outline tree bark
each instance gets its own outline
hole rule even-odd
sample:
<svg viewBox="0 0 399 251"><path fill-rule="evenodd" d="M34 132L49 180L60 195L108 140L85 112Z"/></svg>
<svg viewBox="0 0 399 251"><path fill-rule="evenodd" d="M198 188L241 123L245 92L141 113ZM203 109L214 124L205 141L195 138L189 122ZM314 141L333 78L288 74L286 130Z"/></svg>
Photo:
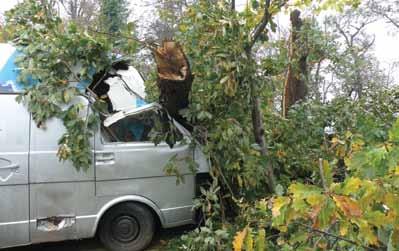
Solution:
<svg viewBox="0 0 399 251"><path fill-rule="evenodd" d="M189 63L187 58L183 51L182 47L176 42L172 41L163 41L162 45L152 50L157 66L157 85L160 91L159 103L168 111L169 115L181 123L187 125L185 119L180 115L179 111L188 107L189 103L189 96L194 78L193 74L191 72Z"/></svg>
<svg viewBox="0 0 399 251"><path fill-rule="evenodd" d="M290 16L292 28L289 44L289 60L290 62L288 68L285 82L284 86L284 90L282 106L282 111L283 117L286 117L288 112L289 108L297 102L305 99L307 93L306 80L308 74L307 67L307 61L308 53L305 47L303 39L301 37L301 30L303 22L300 17L300 11L294 9Z"/></svg>

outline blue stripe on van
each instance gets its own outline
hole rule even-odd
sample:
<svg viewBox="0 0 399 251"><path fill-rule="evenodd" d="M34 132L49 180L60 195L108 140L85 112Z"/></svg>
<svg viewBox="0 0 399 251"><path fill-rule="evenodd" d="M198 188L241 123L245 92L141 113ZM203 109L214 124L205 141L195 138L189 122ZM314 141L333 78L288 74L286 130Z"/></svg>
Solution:
<svg viewBox="0 0 399 251"><path fill-rule="evenodd" d="M18 81L19 71L17 66L15 63L16 58L22 53L16 50L8 59L6 63L2 69L0 69L0 93L16 93L20 92L24 90L25 85L19 82ZM84 92L86 87L90 84L90 81L83 81L76 86L80 91ZM136 107L140 107L148 104L144 100L140 98L136 98ZM28 78L29 84L32 85L38 83L31 78ZM94 68L91 73L94 75L95 71Z"/></svg>
<svg viewBox="0 0 399 251"><path fill-rule="evenodd" d="M21 91L23 89L21 84L17 83L18 73L17 67L15 64L15 60L19 54L19 52L15 51L9 58L6 63L2 69L0 69L0 92L4 92L8 93L17 92Z"/></svg>

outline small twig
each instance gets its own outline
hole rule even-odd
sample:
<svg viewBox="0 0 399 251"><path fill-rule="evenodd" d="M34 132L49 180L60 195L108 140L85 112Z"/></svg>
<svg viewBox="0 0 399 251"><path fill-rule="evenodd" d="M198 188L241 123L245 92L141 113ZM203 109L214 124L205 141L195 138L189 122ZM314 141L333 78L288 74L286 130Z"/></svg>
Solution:
<svg viewBox="0 0 399 251"><path fill-rule="evenodd" d="M333 250L335 245L338 243L338 239L335 239L333 243L330 245L328 245L330 246L326 248L330 248L330 250Z"/></svg>
<svg viewBox="0 0 399 251"><path fill-rule="evenodd" d="M90 28L88 28L89 31L100 34L106 35L110 37L117 38L122 38L135 41L142 45L142 46L147 48L153 51L154 50L159 46L157 43L153 42L148 42L144 40L141 40L137 38L133 37L129 37L118 34L111 33L102 31L95 30Z"/></svg>
<svg viewBox="0 0 399 251"><path fill-rule="evenodd" d="M314 244L313 248L316 250L318 243L322 240L324 236L320 236L319 238ZM335 222L335 223L331 225L331 226L327 228L326 232L328 232L335 226L337 222ZM335 240L337 240L336 238Z"/></svg>
<svg viewBox="0 0 399 251"><path fill-rule="evenodd" d="M328 146L327 138L326 137L326 133L324 133L323 136L323 141L324 147L327 153L331 152L331 150Z"/></svg>
<svg viewBox="0 0 399 251"><path fill-rule="evenodd" d="M222 223L225 223L226 221L225 211L225 207L223 201L222 195L223 194L219 193L219 200L221 215Z"/></svg>
<svg viewBox="0 0 399 251"><path fill-rule="evenodd" d="M328 188L325 177L324 173L323 164L323 159L321 158L319 158L319 169L322 183L324 191L327 192L329 191Z"/></svg>
<svg viewBox="0 0 399 251"><path fill-rule="evenodd" d="M219 174L222 178L222 179L225 184L227 188L230 192L231 196L235 199L237 197L235 197L232 189L230 185L227 180L222 171L219 167L218 165L214 165L216 168Z"/></svg>
<svg viewBox="0 0 399 251"><path fill-rule="evenodd" d="M266 237L266 240L270 240L276 237L278 237L282 234L280 233L277 234L269 235Z"/></svg>
<svg viewBox="0 0 399 251"><path fill-rule="evenodd" d="M72 69L72 67L66 62L62 60L61 62L66 66L69 71L73 76L75 79L75 81L80 82L81 82L81 80L75 73Z"/></svg>
<svg viewBox="0 0 399 251"><path fill-rule="evenodd" d="M90 113L90 105L87 105L86 117L85 119L84 134L88 133L87 132L88 126L88 124Z"/></svg>

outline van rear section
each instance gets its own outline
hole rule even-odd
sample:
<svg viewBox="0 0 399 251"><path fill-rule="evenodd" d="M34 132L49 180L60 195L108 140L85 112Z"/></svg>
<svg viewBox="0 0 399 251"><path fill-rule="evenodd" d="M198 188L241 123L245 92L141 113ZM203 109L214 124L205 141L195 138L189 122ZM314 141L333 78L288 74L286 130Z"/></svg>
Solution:
<svg viewBox="0 0 399 251"><path fill-rule="evenodd" d="M0 201L0 247L30 244L29 219L29 164L30 119L30 115L23 106L16 103L15 99L16 95L4 94L0 94Z"/></svg>

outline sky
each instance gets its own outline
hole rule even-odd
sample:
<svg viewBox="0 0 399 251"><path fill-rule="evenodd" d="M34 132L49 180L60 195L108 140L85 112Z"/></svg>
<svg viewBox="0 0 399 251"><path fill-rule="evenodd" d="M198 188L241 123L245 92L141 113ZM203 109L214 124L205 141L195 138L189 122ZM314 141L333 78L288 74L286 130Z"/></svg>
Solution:
<svg viewBox="0 0 399 251"><path fill-rule="evenodd" d="M7 10L8 10L13 7L17 2L18 4L18 0L0 0L0 13L2 13Z"/></svg>
<svg viewBox="0 0 399 251"><path fill-rule="evenodd" d="M381 63L384 67L397 61L399 61L399 49L397 49L398 45L398 35L392 33L392 27L382 21L380 21L370 25L367 31L371 34L375 34L376 39L375 44L375 54L377 58ZM139 20L154 15L153 10L144 2L148 1L136 0L130 0L133 11L132 18L134 20ZM8 10L21 0L0 0L0 14L4 13L4 11ZM246 0L236 0L237 9L243 8L245 6ZM285 24L284 20L281 21ZM286 21L288 22L288 17ZM392 1L394 0L387 0Z"/></svg>

